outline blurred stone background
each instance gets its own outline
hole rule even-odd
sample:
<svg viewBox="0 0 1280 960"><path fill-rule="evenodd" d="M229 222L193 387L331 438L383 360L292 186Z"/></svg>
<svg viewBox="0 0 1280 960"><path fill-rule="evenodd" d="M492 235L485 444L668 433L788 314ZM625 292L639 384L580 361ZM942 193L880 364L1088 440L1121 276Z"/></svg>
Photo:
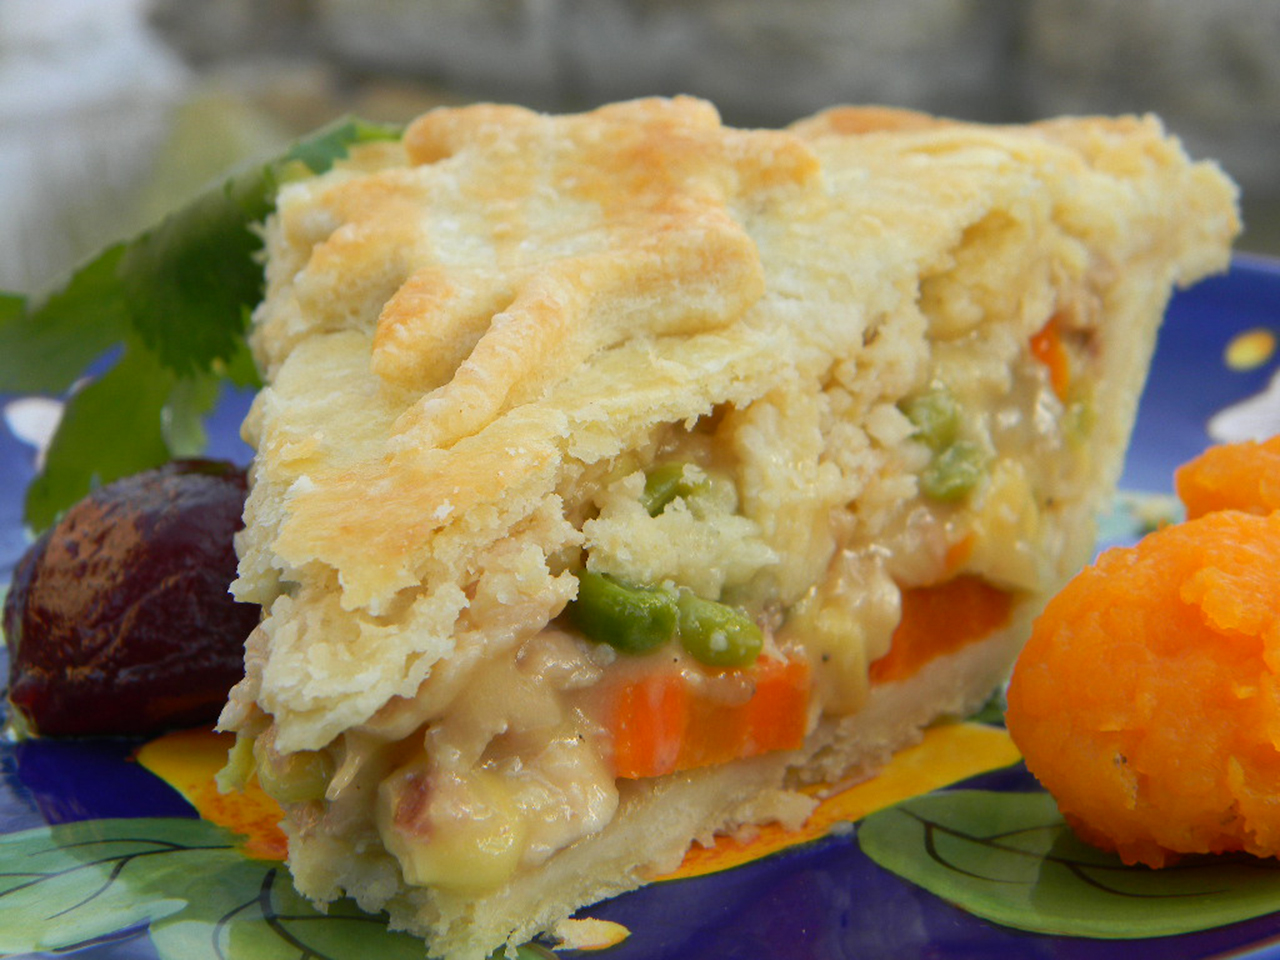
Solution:
<svg viewBox="0 0 1280 960"><path fill-rule="evenodd" d="M728 123L774 126L836 102L878 102L986 121L1020 121L1061 113L1157 112L1195 155L1216 157L1243 186L1246 230L1240 249L1280 256L1280 0L789 0L180 0L0 0L0 208L7 219L0 248L0 287L34 292L103 244L134 231L237 162L274 151L294 136L345 112L400 122L433 105L496 98L549 110L578 110L609 100L651 94L693 93L715 100Z"/></svg>

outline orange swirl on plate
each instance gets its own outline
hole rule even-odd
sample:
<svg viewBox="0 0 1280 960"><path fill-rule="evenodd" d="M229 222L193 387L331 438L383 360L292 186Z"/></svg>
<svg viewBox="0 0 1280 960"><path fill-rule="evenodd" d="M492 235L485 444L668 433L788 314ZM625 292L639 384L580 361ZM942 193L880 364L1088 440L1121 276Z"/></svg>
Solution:
<svg viewBox="0 0 1280 960"><path fill-rule="evenodd" d="M892 804L1016 762L1020 757L1004 730L975 723L946 724L927 730L923 742L898 754L875 778L830 794L827 788L811 788L812 795L824 797L800 830L787 830L776 824L765 825L748 840L722 836L712 846L691 848L680 868L660 879L698 876L742 865L787 848L822 837L839 824L855 821ZM221 794L213 778L224 763L235 737L202 728L169 733L141 747L136 760L179 792L207 820L245 836L244 852L258 859L285 860L288 843L278 824L283 817L279 806L252 781L243 792Z"/></svg>
<svg viewBox="0 0 1280 960"><path fill-rule="evenodd" d="M255 780L237 793L222 793L215 782L215 775L226 763L228 751L236 738L231 734L219 734L205 727L171 732L143 746L136 756L137 761L178 791L199 813L202 818L245 836L244 853L257 859L284 860L287 854L287 840L279 826L283 815L279 805L260 788Z"/></svg>

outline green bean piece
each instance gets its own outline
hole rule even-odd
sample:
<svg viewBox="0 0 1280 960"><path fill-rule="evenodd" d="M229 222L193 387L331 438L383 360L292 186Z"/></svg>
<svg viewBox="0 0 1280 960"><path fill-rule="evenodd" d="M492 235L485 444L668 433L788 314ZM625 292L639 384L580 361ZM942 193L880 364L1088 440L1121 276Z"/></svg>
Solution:
<svg viewBox="0 0 1280 960"><path fill-rule="evenodd" d="M648 472L641 502L651 517L655 517L661 514L667 505L675 499L690 496L703 484L686 478L685 473L686 463L671 462L658 465Z"/></svg>
<svg viewBox="0 0 1280 960"><path fill-rule="evenodd" d="M940 502L955 502L967 496L983 477L986 467L986 457L981 447L969 441L957 440L935 456L920 477L920 486L925 495Z"/></svg>
<svg viewBox="0 0 1280 960"><path fill-rule="evenodd" d="M742 667L751 665L757 658L763 646L763 634L759 626L744 613L737 609L721 603L701 599L687 590L682 590L678 599L679 619L679 634L682 645L698 661L713 667Z"/></svg>
<svg viewBox="0 0 1280 960"><path fill-rule="evenodd" d="M902 410L916 428L915 438L936 452L945 450L955 442L960 427L960 409L954 398L945 387L937 386L904 402Z"/></svg>
<svg viewBox="0 0 1280 960"><path fill-rule="evenodd" d="M584 570L576 574L579 582L578 597L568 606L572 619L585 636L594 641L607 643L623 653L640 654L650 651L672 639L677 631L678 614L674 590L655 587L640 587L623 583L607 575Z"/></svg>

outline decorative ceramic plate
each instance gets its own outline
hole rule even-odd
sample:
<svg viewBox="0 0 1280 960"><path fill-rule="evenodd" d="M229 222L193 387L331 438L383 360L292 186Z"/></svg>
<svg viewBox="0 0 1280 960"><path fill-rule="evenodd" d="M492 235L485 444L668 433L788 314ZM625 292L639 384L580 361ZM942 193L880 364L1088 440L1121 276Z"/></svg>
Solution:
<svg viewBox="0 0 1280 960"><path fill-rule="evenodd" d="M1189 858L1172 870L1130 868L1073 840L1050 801L1023 769L994 709L971 722L938 727L875 779L823 801L801 836L766 830L749 844L725 842L691 855L680 870L640 891L583 910L572 933L581 949L559 951L562 956L641 960L984 958L1280 957L1280 863L1246 858ZM259 795L221 797L211 783L226 743L199 729L152 740L0 743L0 957L74 956L78 960L344 960L422 957L421 943L386 931L383 921L343 906L320 915L292 893L269 800ZM1280 433L1280 262L1240 257L1230 271L1174 298L1142 406L1119 498L1102 525L1103 543L1125 543L1177 512L1170 495L1172 470L1211 443ZM47 402L7 397L0 441L0 580L5 581L25 545L20 519L21 499L50 409ZM243 460L249 453L235 437L247 398L228 397L212 426L213 454ZM550 943L522 947L525 956L548 956Z"/></svg>

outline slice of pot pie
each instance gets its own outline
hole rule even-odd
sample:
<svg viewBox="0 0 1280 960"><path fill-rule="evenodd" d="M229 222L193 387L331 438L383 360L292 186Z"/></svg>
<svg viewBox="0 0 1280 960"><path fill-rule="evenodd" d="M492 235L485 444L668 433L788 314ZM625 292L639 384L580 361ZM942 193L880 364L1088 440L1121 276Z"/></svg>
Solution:
<svg viewBox="0 0 1280 960"><path fill-rule="evenodd" d="M489 104L432 112L413 122L400 143L367 147L342 168L285 187L266 227L267 289L251 337L266 383L244 428L256 451L235 595L265 608L221 725L239 733L226 779L255 775L284 808L295 885L319 903L346 894L426 938L432 954L469 959L532 936L584 904L633 888L677 864L691 843L765 821L800 824L813 803L796 786L864 777L935 718L974 710L1002 680L1033 614L1092 553L1094 516L1114 488L1160 317L1172 288L1224 267L1237 225L1234 188L1213 164L1192 163L1154 119L1079 119L996 129L882 109L837 108L780 131L727 129L708 103L684 98L630 102L563 117Z"/></svg>

